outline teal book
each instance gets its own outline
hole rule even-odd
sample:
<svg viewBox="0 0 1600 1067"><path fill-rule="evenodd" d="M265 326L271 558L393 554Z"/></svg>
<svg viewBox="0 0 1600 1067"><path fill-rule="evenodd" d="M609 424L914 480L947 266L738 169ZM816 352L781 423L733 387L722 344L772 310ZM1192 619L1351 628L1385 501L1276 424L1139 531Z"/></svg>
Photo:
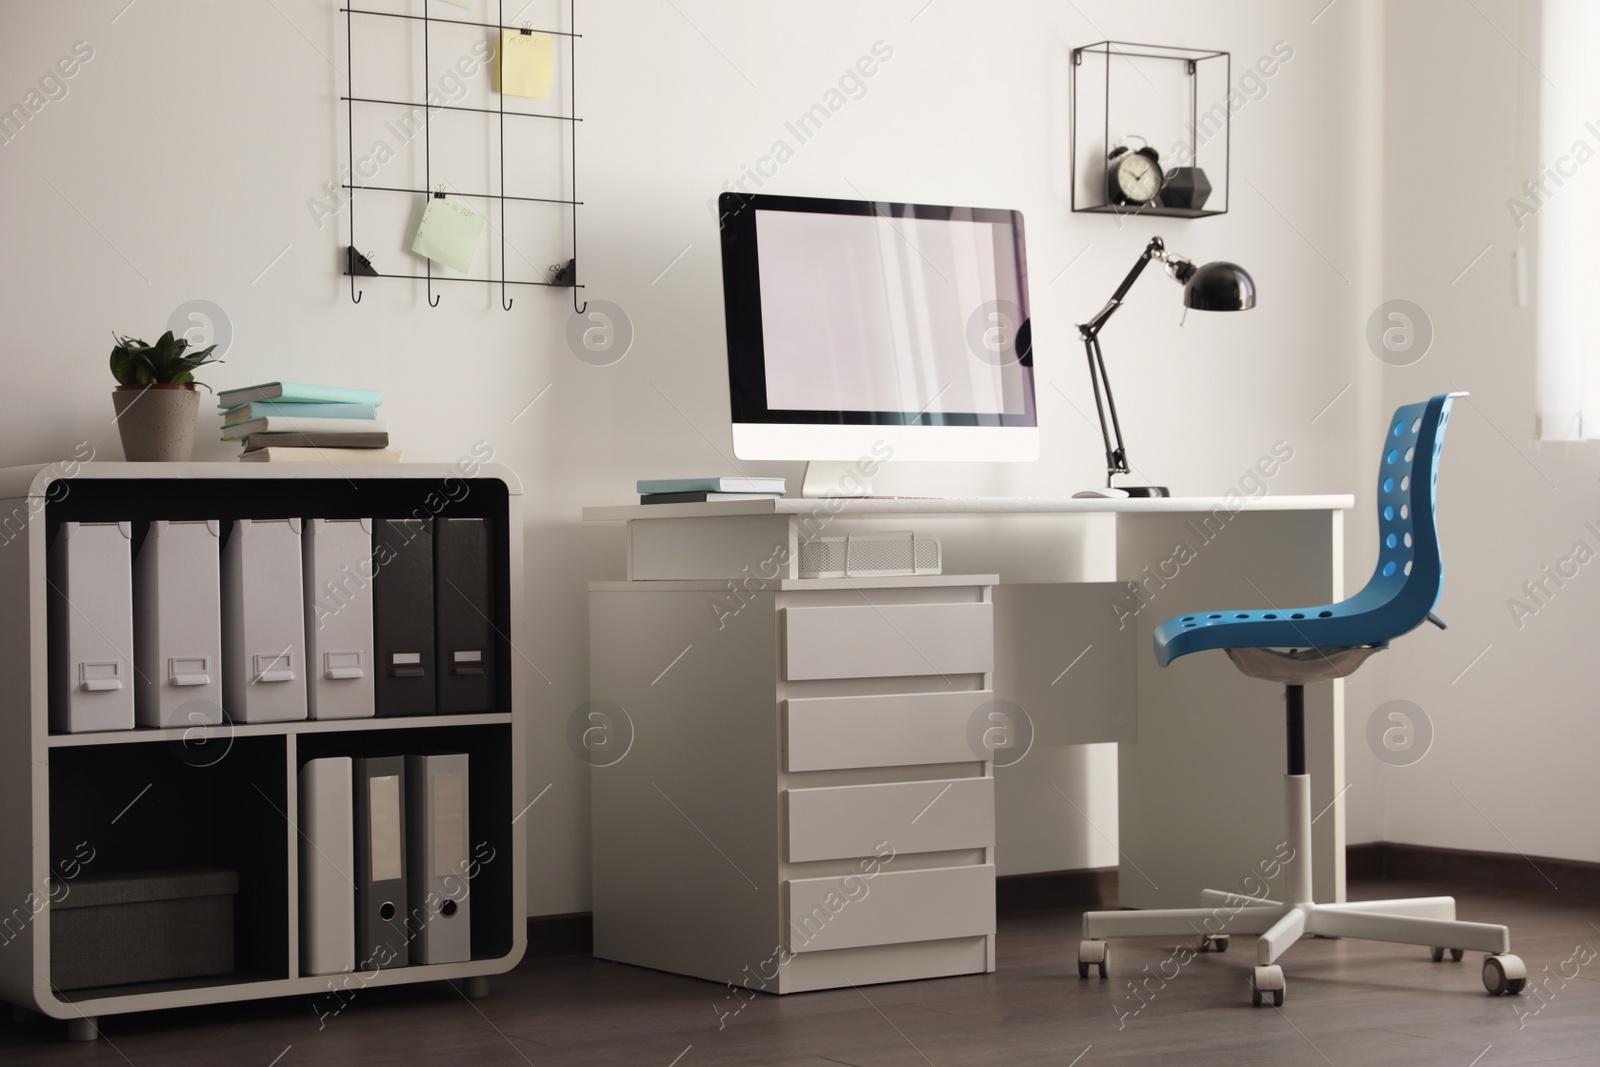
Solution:
<svg viewBox="0 0 1600 1067"><path fill-rule="evenodd" d="M637 491L641 494L674 493L724 493L783 494L785 490L785 479L781 477L703 477L696 478L641 479L637 483Z"/></svg>
<svg viewBox="0 0 1600 1067"><path fill-rule="evenodd" d="M256 400L279 400L287 402L330 403L348 403L382 405L382 394L378 391L282 382L272 382L227 390L218 394L219 406L225 409Z"/></svg>
<svg viewBox="0 0 1600 1067"><path fill-rule="evenodd" d="M256 400L225 409L224 419L225 423L275 415L295 417L324 417L362 419L377 419L377 406L370 404L292 402Z"/></svg>

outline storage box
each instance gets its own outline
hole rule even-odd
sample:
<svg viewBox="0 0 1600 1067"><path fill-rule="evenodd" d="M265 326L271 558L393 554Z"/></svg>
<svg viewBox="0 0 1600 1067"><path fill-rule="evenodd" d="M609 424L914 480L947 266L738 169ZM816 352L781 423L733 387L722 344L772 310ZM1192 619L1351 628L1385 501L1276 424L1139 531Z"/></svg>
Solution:
<svg viewBox="0 0 1600 1067"><path fill-rule="evenodd" d="M133 629L132 616L131 524L127 522L95 523L63 522L49 549L48 661L49 665L49 715L52 730L59 733L133 729L135 721L135 701L132 681Z"/></svg>
<svg viewBox="0 0 1600 1067"><path fill-rule="evenodd" d="M302 535L308 713L311 719L341 719L371 717L375 715L373 641L373 607L371 584L373 580L372 519L333 520L313 518L306 521Z"/></svg>
<svg viewBox="0 0 1600 1067"><path fill-rule="evenodd" d="M799 577L804 579L825 578L937 575L942 573L942 545L938 538L904 531L864 533L818 538L801 542L799 546Z"/></svg>
<svg viewBox="0 0 1600 1067"><path fill-rule="evenodd" d="M239 880L236 872L211 868L96 877L85 876L60 886L65 896L51 905L51 983L59 989L68 990L229 974L234 970L234 902Z"/></svg>
<svg viewBox="0 0 1600 1067"><path fill-rule="evenodd" d="M236 519L227 532L222 549L221 586L224 710L234 723L255 723L303 720L307 718L304 602L301 519Z"/></svg>
<svg viewBox="0 0 1600 1067"><path fill-rule="evenodd" d="M149 522L133 563L133 607L136 624L133 635L135 708L137 724L142 727L184 727L222 724L223 720L220 603L220 521L157 521Z"/></svg>

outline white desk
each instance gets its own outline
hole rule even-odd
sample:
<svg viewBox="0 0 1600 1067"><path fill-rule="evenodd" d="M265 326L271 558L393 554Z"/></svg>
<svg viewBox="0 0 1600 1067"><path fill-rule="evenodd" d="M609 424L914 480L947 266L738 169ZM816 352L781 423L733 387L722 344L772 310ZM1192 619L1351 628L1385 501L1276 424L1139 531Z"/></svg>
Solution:
<svg viewBox="0 0 1600 1067"><path fill-rule="evenodd" d="M1108 805L1072 774L1083 743L1118 741L1119 904L1137 907L1193 906L1203 886L1240 887L1285 837L1284 817L1276 801L1285 756L1281 689L1240 676L1222 654L1185 657L1163 671L1154 662L1149 634L1161 620L1189 611L1322 604L1342 597L1342 512L1354 505L1351 496L1263 496L1258 498L1102 499L779 499L672 505L588 507L585 520L628 522L628 584L640 591L665 582L697 582L696 611L720 589L797 589L797 542L812 536L903 529L941 538L945 575L999 576L993 591L995 652L990 682L995 698L1020 704L1035 724L1035 749L1015 765L993 768L999 873L1050 868L1049 841L1103 819ZM1343 810L1334 800L1343 787L1343 684L1314 685L1307 692L1308 753L1315 811L1331 805L1314 827L1318 899L1344 899ZM607 652L592 647L597 699ZM1040 816L1040 799L1057 793L1068 800Z"/></svg>

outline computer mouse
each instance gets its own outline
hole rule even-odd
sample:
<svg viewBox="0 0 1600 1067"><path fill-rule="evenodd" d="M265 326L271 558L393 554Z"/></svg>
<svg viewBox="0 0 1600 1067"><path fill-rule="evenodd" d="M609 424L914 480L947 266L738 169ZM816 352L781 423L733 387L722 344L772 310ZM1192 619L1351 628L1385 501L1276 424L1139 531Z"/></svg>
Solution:
<svg viewBox="0 0 1600 1067"><path fill-rule="evenodd" d="M1073 494L1073 499L1117 498L1115 499L1127 498L1131 495L1125 490L1116 488L1105 488L1080 491Z"/></svg>

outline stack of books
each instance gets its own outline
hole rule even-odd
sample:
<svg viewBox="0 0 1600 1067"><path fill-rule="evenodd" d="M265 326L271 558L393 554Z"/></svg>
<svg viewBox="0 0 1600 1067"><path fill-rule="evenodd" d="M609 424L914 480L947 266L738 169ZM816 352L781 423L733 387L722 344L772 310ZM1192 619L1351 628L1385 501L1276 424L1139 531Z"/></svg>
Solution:
<svg viewBox="0 0 1600 1067"><path fill-rule="evenodd" d="M241 462L399 462L401 451L390 448L386 422L378 419L376 410L383 400L378 391L277 382L224 391L217 396L223 413L223 440L242 443Z"/></svg>
<svg viewBox="0 0 1600 1067"><path fill-rule="evenodd" d="M708 478L643 479L636 482L642 504L686 503L695 502L763 499L772 499L783 495L785 491L785 479L781 477L712 477Z"/></svg>

